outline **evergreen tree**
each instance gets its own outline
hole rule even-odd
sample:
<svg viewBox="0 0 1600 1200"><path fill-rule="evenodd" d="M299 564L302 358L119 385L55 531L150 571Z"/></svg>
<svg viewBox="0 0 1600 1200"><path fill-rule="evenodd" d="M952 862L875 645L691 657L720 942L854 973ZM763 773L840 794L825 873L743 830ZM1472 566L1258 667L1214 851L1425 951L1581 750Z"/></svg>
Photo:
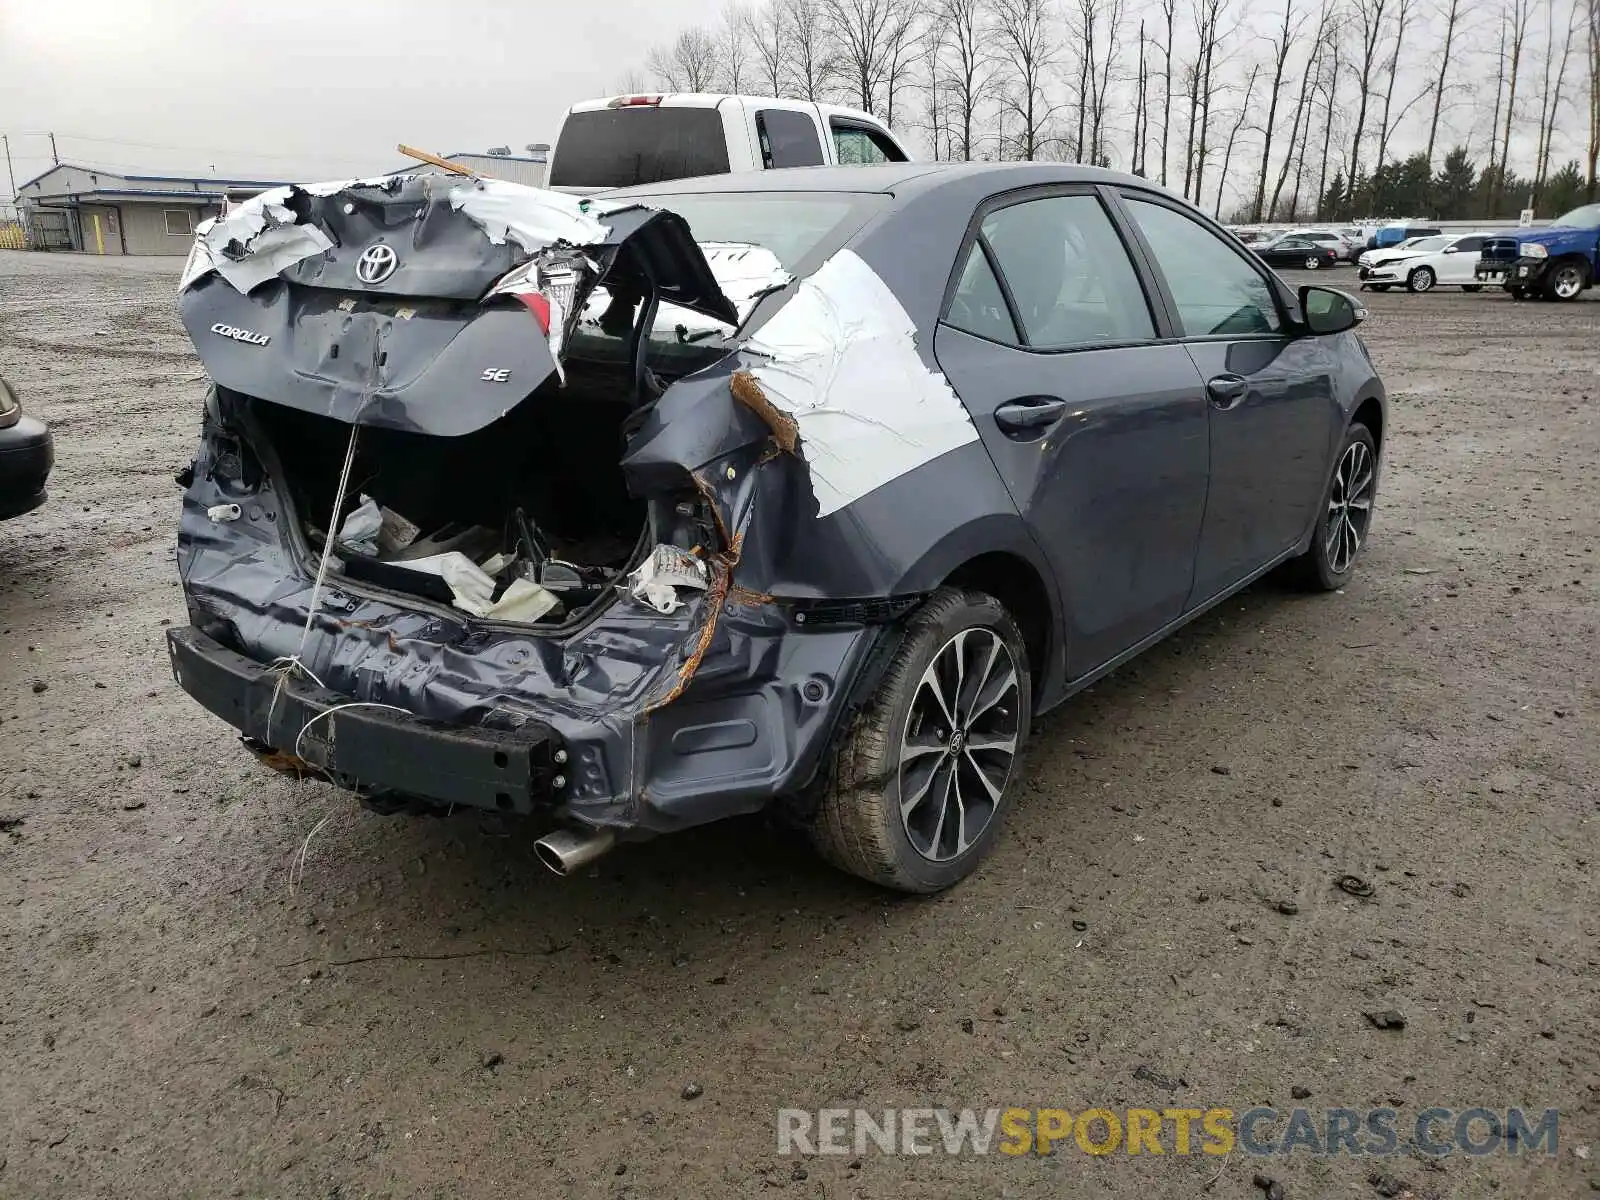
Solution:
<svg viewBox="0 0 1600 1200"><path fill-rule="evenodd" d="M1438 218L1445 220L1470 220L1480 215L1481 209L1476 168L1465 145L1459 145L1448 151L1440 170L1433 182L1433 197Z"/></svg>

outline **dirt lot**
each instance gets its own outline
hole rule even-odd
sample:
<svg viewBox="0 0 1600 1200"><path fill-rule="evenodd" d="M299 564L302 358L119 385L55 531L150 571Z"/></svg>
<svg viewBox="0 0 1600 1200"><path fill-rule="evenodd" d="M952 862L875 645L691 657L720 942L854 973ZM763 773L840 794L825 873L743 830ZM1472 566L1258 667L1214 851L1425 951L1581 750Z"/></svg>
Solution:
<svg viewBox="0 0 1600 1200"><path fill-rule="evenodd" d="M0 532L0 1186L3 1197L723 1196L780 1188L811 1198L1114 1195L1257 1198L1256 1172L1282 1180L1290 1197L1372 1196L1375 1169L1424 1196L1572 1196L1600 1189L1600 722L1595 543L1600 540L1600 302L1516 305L1497 294L1374 295L1367 335L1394 398L1380 515L1369 555L1346 593L1314 599L1256 587L1042 721L1022 802L982 875L935 901L901 901L836 875L752 821L619 851L586 876L562 882L535 862L528 829L489 818L421 820L373 816L322 784L288 782L261 769L168 678L162 627L184 618L172 561L176 471L190 451L203 386L173 309L177 262L0 255L0 367L57 433L58 466L48 507ZM779 1158L774 1110L828 1106L1308 1106L1397 1107L1405 1124L1427 1106L1561 1108L1559 1156L1387 1160L1113 1155ZM1333 887L1346 871L1374 881L1365 901ZM1375 1029L1363 1012L1401 1011L1404 1029Z"/></svg>

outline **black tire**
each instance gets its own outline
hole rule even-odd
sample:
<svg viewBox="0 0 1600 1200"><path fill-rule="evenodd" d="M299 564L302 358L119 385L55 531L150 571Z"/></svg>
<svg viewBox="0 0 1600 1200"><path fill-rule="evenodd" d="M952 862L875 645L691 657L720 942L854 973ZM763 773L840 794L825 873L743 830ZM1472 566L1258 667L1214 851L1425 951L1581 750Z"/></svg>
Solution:
<svg viewBox="0 0 1600 1200"><path fill-rule="evenodd" d="M1476 284L1465 284L1462 288L1463 292L1470 294L1480 293L1482 289L1482 285Z"/></svg>
<svg viewBox="0 0 1600 1200"><path fill-rule="evenodd" d="M1556 263L1546 270L1541 290L1544 297L1550 301L1563 302L1577 299L1587 284L1587 274L1583 264L1574 260L1569 260Z"/></svg>
<svg viewBox="0 0 1600 1200"><path fill-rule="evenodd" d="M1347 430L1321 501L1317 522L1310 547L1287 565L1290 576L1298 583L1312 590L1333 591L1346 585L1368 541L1376 492L1377 448L1370 430L1363 424L1353 423ZM1356 534L1355 545L1350 547L1347 533L1341 533L1336 542L1334 524L1335 519L1348 522ZM1345 502L1363 500L1366 505L1364 510ZM1348 517L1351 511L1365 514L1356 518ZM1347 470L1347 460L1355 459Z"/></svg>
<svg viewBox="0 0 1600 1200"><path fill-rule="evenodd" d="M1309 271L1317 270L1321 268L1322 264L1320 259L1315 257L1308 257L1304 263L1304 268Z"/></svg>
<svg viewBox="0 0 1600 1200"><path fill-rule="evenodd" d="M885 887L909 893L933 893L951 886L973 871L991 849L1015 789L1021 754L1033 713L1026 648L1017 625L999 601L985 593L942 588L909 618L901 643L874 693L836 743L829 781L810 824L810 837L819 854L838 868ZM952 778L962 820L968 811L959 798L991 805L979 830L969 838L963 822L949 835L938 806L951 813L948 786L942 799L936 795ZM938 718L946 686L926 689L929 676L948 685L953 661L972 666L964 688L954 688L955 723ZM902 819L903 784L923 782L922 797ZM991 668L969 696L981 659ZM974 753L967 745L985 738L986 749ZM997 777L1000 783L998 799L987 799ZM1010 739L1010 757L998 747ZM959 738L952 732L966 718ZM1014 682L999 672L1008 666ZM925 848L912 843L913 830Z"/></svg>
<svg viewBox="0 0 1600 1200"><path fill-rule="evenodd" d="M1390 289L1390 285L1386 284L1374 284L1369 285L1371 290L1377 292L1386 292Z"/></svg>
<svg viewBox="0 0 1600 1200"><path fill-rule="evenodd" d="M1407 280L1407 289L1413 293L1420 293L1431 291L1437 281L1436 274L1431 268L1425 266L1416 268L1409 273Z"/></svg>
<svg viewBox="0 0 1600 1200"><path fill-rule="evenodd" d="M1522 301L1527 299L1527 292L1525 288L1519 287L1512 287L1505 289L1508 293L1513 301Z"/></svg>

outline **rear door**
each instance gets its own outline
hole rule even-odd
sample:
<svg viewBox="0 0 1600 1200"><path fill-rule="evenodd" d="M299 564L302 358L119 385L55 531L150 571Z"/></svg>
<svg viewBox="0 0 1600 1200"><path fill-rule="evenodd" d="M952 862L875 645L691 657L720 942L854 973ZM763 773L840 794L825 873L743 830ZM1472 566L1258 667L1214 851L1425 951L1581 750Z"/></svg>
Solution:
<svg viewBox="0 0 1600 1200"><path fill-rule="evenodd" d="M1207 483L1207 409L1198 371L1183 347L1166 334L1103 193L1085 186L1009 193L979 210L972 223L934 345L939 364L969 408L986 448L1061 583L1069 678L1080 678L1122 654L1181 615L1191 585Z"/></svg>
<svg viewBox="0 0 1600 1200"><path fill-rule="evenodd" d="M1213 229L1167 198L1129 189L1121 194L1145 253L1157 269L1157 283L1188 352L1204 380L1209 404L1210 483L1190 605L1200 605L1261 569L1295 545L1310 526L1314 506L1320 501L1332 438L1341 418L1335 394L1336 360L1321 338L1293 335L1273 288L1259 266Z"/></svg>

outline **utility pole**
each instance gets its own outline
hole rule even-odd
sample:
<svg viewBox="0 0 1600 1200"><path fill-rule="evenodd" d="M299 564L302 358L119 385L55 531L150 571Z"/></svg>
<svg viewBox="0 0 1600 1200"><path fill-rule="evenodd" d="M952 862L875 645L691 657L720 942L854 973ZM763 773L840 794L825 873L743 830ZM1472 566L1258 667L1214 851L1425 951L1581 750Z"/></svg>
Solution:
<svg viewBox="0 0 1600 1200"><path fill-rule="evenodd" d="M7 169L9 195L13 203L16 199L16 190L9 146L9 138L5 135L0 135L0 143L3 143Z"/></svg>
<svg viewBox="0 0 1600 1200"><path fill-rule="evenodd" d="M52 157L54 165L59 165L60 161L57 151L55 136L53 132L48 133L50 142Z"/></svg>

